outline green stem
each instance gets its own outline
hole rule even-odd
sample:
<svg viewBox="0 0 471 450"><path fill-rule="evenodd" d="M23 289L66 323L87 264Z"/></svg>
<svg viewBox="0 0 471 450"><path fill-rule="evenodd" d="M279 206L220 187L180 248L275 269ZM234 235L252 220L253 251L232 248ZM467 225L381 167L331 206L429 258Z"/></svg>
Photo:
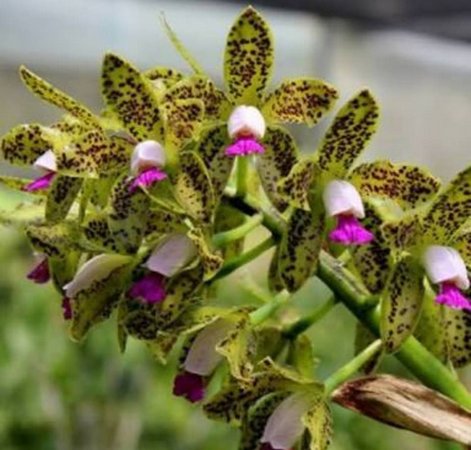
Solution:
<svg viewBox="0 0 471 450"><path fill-rule="evenodd" d="M240 226L225 232L218 233L214 235L212 241L214 246L218 248L224 247L229 243L235 241L244 237L251 231L255 228L262 223L263 215L257 214L247 220Z"/></svg>
<svg viewBox="0 0 471 450"><path fill-rule="evenodd" d="M237 178L236 184L237 188L236 195L239 197L244 197L247 192L248 181L249 171L249 163L250 161L248 157L241 156L237 158Z"/></svg>
<svg viewBox="0 0 471 450"><path fill-rule="evenodd" d="M460 381L456 379L454 375L419 342L412 335L404 343L401 348L395 355L402 363L413 374L425 384L439 391L453 399L466 408L471 409L471 394ZM379 325L379 318L372 307L370 294L345 267L328 254L322 250L320 258L317 275L334 293L337 299L345 305L359 320L365 326L377 336L380 336ZM252 215L263 213L263 225L272 232L274 239L279 239L284 229L283 221L276 216L265 210L259 208L256 201L248 196L236 199L230 192L225 192L226 197L231 204L245 214Z"/></svg>
<svg viewBox="0 0 471 450"><path fill-rule="evenodd" d="M251 313L250 314L251 323L255 326L260 324L272 316L290 297L290 293L284 290L275 296L271 302L267 303Z"/></svg>
<svg viewBox="0 0 471 450"><path fill-rule="evenodd" d="M234 258L223 265L222 267L212 279L214 281L222 278L230 274L239 268L250 262L275 245L275 241L273 237L269 237L261 243L256 246L250 250Z"/></svg>
<svg viewBox="0 0 471 450"><path fill-rule="evenodd" d="M310 314L306 316L301 318L289 326L283 331L283 335L288 339L294 339L300 334L304 332L324 317L337 303L335 296L331 296L325 303L321 305Z"/></svg>
<svg viewBox="0 0 471 450"><path fill-rule="evenodd" d="M324 383L325 387L325 393L328 395L332 393L338 386L342 384L350 378L364 366L381 348L381 340L378 339L372 343L354 358L327 378Z"/></svg>

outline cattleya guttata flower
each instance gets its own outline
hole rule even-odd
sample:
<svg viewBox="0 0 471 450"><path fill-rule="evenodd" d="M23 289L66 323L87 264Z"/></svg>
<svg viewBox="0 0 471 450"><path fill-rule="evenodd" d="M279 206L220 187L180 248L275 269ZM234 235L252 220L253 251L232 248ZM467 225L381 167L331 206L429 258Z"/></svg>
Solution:
<svg viewBox="0 0 471 450"><path fill-rule="evenodd" d="M383 353L398 351L409 336L415 335L412 348L426 347L441 361L459 367L471 362L471 303L469 299L471 184L469 168L463 171L445 188L425 168L385 161L357 162L378 127L379 107L370 90L362 89L340 108L314 153L300 157L295 140L284 124L315 126L334 107L338 91L327 82L307 77L288 79L272 90L270 84L274 61L273 36L267 22L250 6L237 17L228 34L224 58L224 90L217 87L164 21L169 38L193 70L189 74L159 65L142 71L118 55L105 54L102 70L103 110L97 114L24 67L19 70L23 81L34 94L66 113L52 125L26 124L12 128L1 140L0 149L7 162L41 172L35 180L0 176L3 185L19 191L26 201L12 211L0 213L1 222L23 228L38 262L25 276L39 285L51 282L73 341L82 341L94 326L115 317L119 348L124 352L129 338L142 340L159 362L168 363L172 350L180 353L171 389L176 396L201 405L206 416L241 427L240 450L327 450L332 434L332 419L328 403L335 387L360 369L377 370ZM305 331L338 303L344 302L359 318L354 349L359 355L323 382L318 380L312 343ZM235 288L230 307L219 281L272 247L276 247L268 271L268 291L252 282L250 269L240 279L241 294ZM317 275L331 290L328 301L310 314L300 313L290 296ZM247 251L244 246L249 232L263 225L271 235ZM447 369L434 359L432 366L443 374ZM410 344L401 355L402 362L410 356ZM317 298L319 283L308 284ZM414 371L424 361L413 360Z"/></svg>

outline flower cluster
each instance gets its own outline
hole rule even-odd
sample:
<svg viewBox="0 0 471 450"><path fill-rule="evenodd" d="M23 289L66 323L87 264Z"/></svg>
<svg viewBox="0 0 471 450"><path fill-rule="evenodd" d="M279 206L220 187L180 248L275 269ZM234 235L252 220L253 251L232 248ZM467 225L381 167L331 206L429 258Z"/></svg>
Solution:
<svg viewBox="0 0 471 450"><path fill-rule="evenodd" d="M228 35L224 60L224 89L219 88L188 54L170 29L171 38L194 71L190 74L159 66L142 72L121 56L106 54L102 69L103 111L98 115L23 66L19 73L31 93L65 112L53 125L27 124L14 127L1 140L2 155L10 164L32 168L39 173L34 181L5 177L0 180L7 186L24 192L25 200L12 216L2 215L3 221L23 227L38 261L26 277L39 285L51 281L57 291L64 319L70 322L70 337L81 341L91 328L115 314L121 350L130 336L146 342L158 359L164 362L178 340L184 342L172 392L192 402L201 402L208 417L237 424L242 430L240 449L253 450L326 449L331 435L329 393L315 377L311 345L301 325L289 328L282 320L266 321L313 276L323 277L319 264L325 252L339 259L368 293L372 307L380 304L380 333L384 352L395 352L413 332L438 358L461 366L471 361L471 355L462 323L469 323L468 270L471 264L471 234L466 228L471 209L471 168L461 172L447 187L423 168L384 161L357 163L378 127L379 107L370 90L362 89L338 110L315 152L302 156L286 124L315 125L335 107L338 91L325 81L309 77L288 79L268 92L274 61L273 38L270 28L260 14L249 6L239 15ZM268 276L269 301L258 308L249 302L232 308L221 306L216 282L275 244ZM244 253L244 236L262 223L274 236ZM455 339L439 347L426 328L431 319L437 324L445 313L449 335L438 327L441 339ZM206 388L219 370L224 384L214 396L207 399Z"/></svg>

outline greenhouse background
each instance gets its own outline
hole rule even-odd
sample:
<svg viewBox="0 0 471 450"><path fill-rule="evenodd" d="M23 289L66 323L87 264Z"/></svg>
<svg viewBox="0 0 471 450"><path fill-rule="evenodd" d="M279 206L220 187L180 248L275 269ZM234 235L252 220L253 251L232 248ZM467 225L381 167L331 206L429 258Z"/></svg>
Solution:
<svg viewBox="0 0 471 450"><path fill-rule="evenodd" d="M32 263L29 247L17 232L1 228L0 319L0 449L129 450L236 450L238 433L222 424L207 421L199 409L171 395L172 371L157 364L142 343L132 342L124 355L120 355L112 322L96 328L82 345L68 340L54 289L37 287L23 277ZM337 85L344 100L364 85L370 87L382 104L382 125L367 155L426 165L445 180L470 162L471 126L471 10L467 2L341 1L254 2L272 25L276 41L276 81L292 74L313 75ZM53 122L60 112L38 101L23 87L16 71L22 63L96 110L100 110L99 77L102 54L111 49L144 69L159 64L187 70L167 39L161 25L162 13L212 77L221 81L223 47L227 30L243 4L205 1L117 0L0 0L0 134L19 122ZM457 447L391 429L334 406L335 434L332 450L453 449ZM325 375L338 367L352 354L354 321L339 305L312 333L319 360L318 374ZM221 293L227 303L243 304L261 262L257 262L231 276L231 283L239 285L235 290L225 283ZM305 153L312 151L329 118L313 131L294 130ZM297 304L307 309L319 300L319 290L309 283L296 296ZM6 190L0 190L0 208L12 208L21 197ZM391 357L384 363L394 373L406 373ZM462 375L471 389L471 372ZM4 164L2 173L11 170Z"/></svg>

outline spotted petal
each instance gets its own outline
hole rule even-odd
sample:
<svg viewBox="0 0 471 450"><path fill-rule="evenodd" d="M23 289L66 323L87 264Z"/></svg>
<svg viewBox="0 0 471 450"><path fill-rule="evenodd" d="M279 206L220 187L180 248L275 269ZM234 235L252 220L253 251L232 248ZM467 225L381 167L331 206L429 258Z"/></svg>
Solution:
<svg viewBox="0 0 471 450"><path fill-rule="evenodd" d="M259 13L250 6L244 9L231 28L227 39L224 60L224 81L230 97L236 104L249 104L258 105L271 78L273 66L274 55L272 34L268 25Z"/></svg>
<svg viewBox="0 0 471 450"><path fill-rule="evenodd" d="M65 219L81 188L83 180L80 178L76 178L60 175L56 175L53 180L51 185L48 190L45 214L46 220L53 222L56 222Z"/></svg>
<svg viewBox="0 0 471 450"><path fill-rule="evenodd" d="M310 443L309 450L327 450L331 441L333 433L333 425L332 414L328 404L323 399L319 398L318 400L304 416L302 420L310 435Z"/></svg>

